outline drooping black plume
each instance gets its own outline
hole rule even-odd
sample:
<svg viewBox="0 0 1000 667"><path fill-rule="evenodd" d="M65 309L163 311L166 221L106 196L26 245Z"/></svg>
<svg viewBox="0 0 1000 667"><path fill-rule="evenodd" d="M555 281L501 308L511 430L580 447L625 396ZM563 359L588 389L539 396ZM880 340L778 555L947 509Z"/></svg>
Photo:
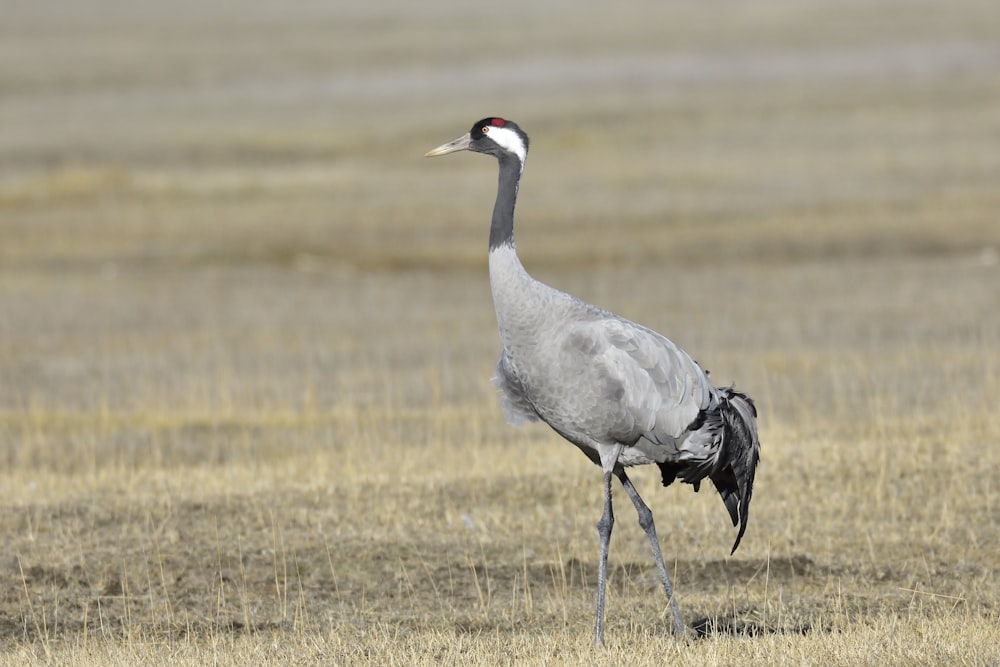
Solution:
<svg viewBox="0 0 1000 667"><path fill-rule="evenodd" d="M700 412L687 430L708 429L719 433L720 449L714 465L710 468L704 462L670 461L659 463L663 485L668 486L677 479L690 484L698 491L703 480L707 476L711 480L721 496L734 526L739 526L739 531L731 552L735 552L746 530L750 502L760 446L755 424L756 408L751 398L730 388L721 388L722 401L716 408Z"/></svg>
<svg viewBox="0 0 1000 667"><path fill-rule="evenodd" d="M721 388L724 400L720 410L723 423L723 437L717 472L710 473L710 478L721 496L734 526L739 525L739 530L731 552L735 552L746 530L756 468L759 460L760 447L755 420L757 414L753 400L746 395L729 388Z"/></svg>

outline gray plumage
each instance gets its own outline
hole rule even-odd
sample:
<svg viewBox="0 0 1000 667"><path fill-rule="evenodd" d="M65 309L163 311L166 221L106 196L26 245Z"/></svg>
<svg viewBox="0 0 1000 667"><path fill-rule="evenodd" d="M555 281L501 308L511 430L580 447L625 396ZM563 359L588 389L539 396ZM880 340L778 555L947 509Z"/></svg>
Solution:
<svg viewBox="0 0 1000 667"><path fill-rule="evenodd" d="M605 509L598 527L601 540L595 644L602 644L607 555L613 521L610 487L612 474L618 477L636 508L652 549L661 580L673 612L676 634L683 634L683 623L662 558L652 516L625 473L625 467L657 463L665 486L678 479L698 489L703 479L710 479L720 494L734 526L740 526L733 547L734 552L745 533L759 448L753 400L731 388L717 388L697 362L664 336L531 278L518 260L513 232L513 215L518 186L528 149L528 138L514 122L489 117L477 123L469 133L428 153L428 157L466 149L496 156L500 167L498 193L491 224L489 264L491 288L503 347L494 378L509 422L544 421L604 469Z"/></svg>

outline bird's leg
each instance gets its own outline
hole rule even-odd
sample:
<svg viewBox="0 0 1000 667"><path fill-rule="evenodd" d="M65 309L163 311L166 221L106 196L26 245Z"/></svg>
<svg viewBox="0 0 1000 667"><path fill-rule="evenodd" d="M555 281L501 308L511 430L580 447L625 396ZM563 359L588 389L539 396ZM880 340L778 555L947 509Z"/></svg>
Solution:
<svg viewBox="0 0 1000 667"><path fill-rule="evenodd" d="M641 497L624 470L619 469L616 473L637 510L639 523L647 535L659 573L660 578L674 618L674 633L677 638L683 636L685 627L680 613L678 604L673 594L673 588L664 563L661 550L656 532L652 513Z"/></svg>
<svg viewBox="0 0 1000 667"><path fill-rule="evenodd" d="M600 548L598 578L597 603L594 647L603 645L604 626L605 596L607 576L607 564L611 534L614 522L612 504L611 481L612 475L618 465L618 459L624 447L621 443L598 448L600 463L604 473L604 508L602 516L597 525L600 541Z"/></svg>
<svg viewBox="0 0 1000 667"><path fill-rule="evenodd" d="M597 525L600 541L600 551L599 560L596 617L594 643L595 647L603 645L605 596L607 573L607 562L609 551L610 538L614 521L612 506L611 487L612 472L609 470L604 473L604 508L602 516Z"/></svg>

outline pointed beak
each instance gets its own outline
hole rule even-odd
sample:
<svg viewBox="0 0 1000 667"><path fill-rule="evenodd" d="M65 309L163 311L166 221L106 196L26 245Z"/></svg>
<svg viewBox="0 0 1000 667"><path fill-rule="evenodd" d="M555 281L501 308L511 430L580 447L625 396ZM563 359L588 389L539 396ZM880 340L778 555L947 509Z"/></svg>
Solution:
<svg viewBox="0 0 1000 667"><path fill-rule="evenodd" d="M443 155L463 150L467 150L471 143L471 135L468 133L452 141L442 145L426 153L424 157L431 157Z"/></svg>

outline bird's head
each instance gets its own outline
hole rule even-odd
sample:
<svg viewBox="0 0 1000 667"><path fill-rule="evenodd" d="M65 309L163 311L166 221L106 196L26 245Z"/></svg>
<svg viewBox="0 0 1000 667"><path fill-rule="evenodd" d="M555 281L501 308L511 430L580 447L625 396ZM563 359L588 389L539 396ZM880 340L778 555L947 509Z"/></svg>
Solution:
<svg viewBox="0 0 1000 667"><path fill-rule="evenodd" d="M529 139L516 123L497 117L491 117L478 121L468 133L452 141L442 145L426 153L425 157L439 156L462 150L468 150L493 155L499 159L506 155L514 155L523 165L527 155L529 144Z"/></svg>

